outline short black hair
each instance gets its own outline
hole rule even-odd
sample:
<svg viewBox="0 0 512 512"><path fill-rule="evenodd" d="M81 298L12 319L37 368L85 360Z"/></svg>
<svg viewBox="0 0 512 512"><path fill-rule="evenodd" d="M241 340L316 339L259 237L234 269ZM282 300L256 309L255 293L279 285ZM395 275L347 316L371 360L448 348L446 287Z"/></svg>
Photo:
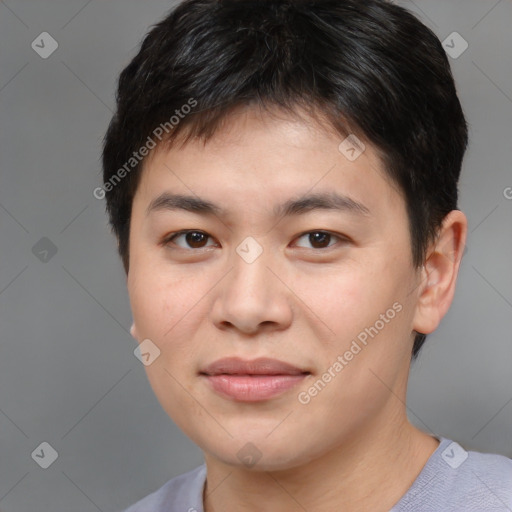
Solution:
<svg viewBox="0 0 512 512"><path fill-rule="evenodd" d="M388 176L404 196L408 212L412 257L415 267L423 265L429 244L435 240L444 217L457 206L457 184L468 139L468 130L446 54L437 36L408 10L385 0L185 0L177 5L146 34L136 55L120 74L116 97L116 110L105 135L102 156L104 186L98 191L106 200L106 207L125 271L129 272L129 234L132 203L147 151L160 143L170 145L181 132L184 143L194 137L207 141L235 109L249 106L276 107L296 116L300 109L315 119L323 118L344 138L351 133L375 146ZM416 357L426 338L426 334L416 333L412 356Z"/></svg>

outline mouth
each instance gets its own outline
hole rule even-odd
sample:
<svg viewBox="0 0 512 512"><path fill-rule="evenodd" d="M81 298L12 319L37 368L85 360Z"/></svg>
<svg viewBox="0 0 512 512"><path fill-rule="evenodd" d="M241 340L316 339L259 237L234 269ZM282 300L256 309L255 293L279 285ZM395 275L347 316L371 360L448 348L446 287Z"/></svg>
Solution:
<svg viewBox="0 0 512 512"><path fill-rule="evenodd" d="M278 396L294 387L304 380L311 372L275 359L262 358L250 361L237 358L225 358L215 361L200 372L200 376L206 379L211 389L223 397L236 401L253 402L265 400Z"/></svg>

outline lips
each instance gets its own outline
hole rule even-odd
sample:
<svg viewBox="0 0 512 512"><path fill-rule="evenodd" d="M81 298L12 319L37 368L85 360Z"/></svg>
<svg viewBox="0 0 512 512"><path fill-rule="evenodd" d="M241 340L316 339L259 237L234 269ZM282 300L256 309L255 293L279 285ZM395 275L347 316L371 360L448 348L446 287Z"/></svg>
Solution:
<svg viewBox="0 0 512 512"><path fill-rule="evenodd" d="M279 360L264 358L248 361L238 358L225 358L216 361L206 367L200 373L207 381L211 389L224 398L236 401L251 402L266 400L280 395L294 387L304 380L310 372Z"/></svg>
<svg viewBox="0 0 512 512"><path fill-rule="evenodd" d="M235 375L298 375L309 372L279 360L267 358L261 358L253 360L244 360L240 358L231 357L220 359L212 363L199 373L209 375L218 375L222 374Z"/></svg>

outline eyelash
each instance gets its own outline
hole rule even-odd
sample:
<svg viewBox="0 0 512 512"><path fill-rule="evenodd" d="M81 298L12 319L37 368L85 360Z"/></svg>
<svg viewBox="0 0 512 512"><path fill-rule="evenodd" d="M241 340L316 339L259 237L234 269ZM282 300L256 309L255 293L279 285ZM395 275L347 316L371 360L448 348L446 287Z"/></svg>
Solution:
<svg viewBox="0 0 512 512"><path fill-rule="evenodd" d="M176 238L180 236L185 235L189 233L200 233L206 235L209 239L214 238L206 232L199 230L184 230L177 232L173 233L166 237L165 237L161 244L171 249L176 249L168 245ZM350 240L348 238L342 235L336 234L329 231L321 230L311 230L303 233L297 236L296 239L299 239L307 235L315 233L319 233L333 237L337 239L342 242L347 242ZM178 249L188 250L197 252L203 249L205 249L212 246L208 246L197 248L185 248L177 246ZM337 244L333 244L326 247L320 248L315 248L313 247L309 250L318 251L324 251L331 248Z"/></svg>

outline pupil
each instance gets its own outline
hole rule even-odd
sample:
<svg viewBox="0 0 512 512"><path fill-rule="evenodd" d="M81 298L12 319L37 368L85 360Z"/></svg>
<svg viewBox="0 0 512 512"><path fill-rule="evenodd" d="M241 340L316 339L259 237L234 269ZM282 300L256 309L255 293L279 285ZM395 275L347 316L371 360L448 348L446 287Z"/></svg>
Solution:
<svg viewBox="0 0 512 512"><path fill-rule="evenodd" d="M193 247L200 247L204 237L204 234L199 232L190 232L186 234L186 239L188 244Z"/></svg>
<svg viewBox="0 0 512 512"><path fill-rule="evenodd" d="M328 245L328 243L330 235L326 233L316 232L310 234L310 241L314 247L318 242L322 247Z"/></svg>

